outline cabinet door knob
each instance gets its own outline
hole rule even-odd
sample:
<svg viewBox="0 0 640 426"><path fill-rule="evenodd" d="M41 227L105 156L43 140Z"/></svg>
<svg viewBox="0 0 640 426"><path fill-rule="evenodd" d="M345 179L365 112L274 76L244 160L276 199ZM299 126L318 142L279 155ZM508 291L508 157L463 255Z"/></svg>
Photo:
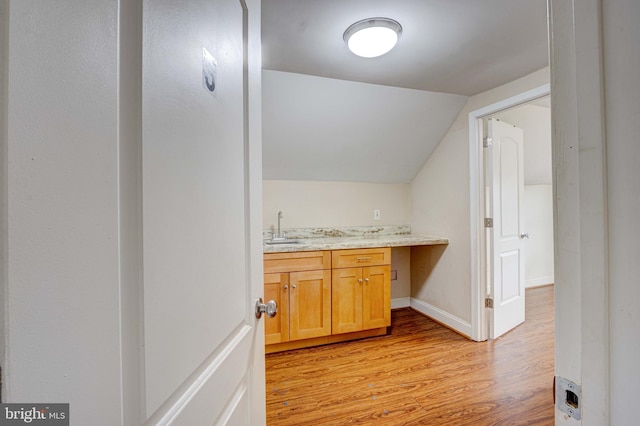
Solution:
<svg viewBox="0 0 640 426"><path fill-rule="evenodd" d="M360 277L358 280L359 283L362 283L363 281L362 277L361 279Z"/></svg>
<svg viewBox="0 0 640 426"><path fill-rule="evenodd" d="M289 288L288 285L286 285L282 288L285 290L287 290Z"/></svg>
<svg viewBox="0 0 640 426"><path fill-rule="evenodd" d="M296 289L296 285L292 285L292 289Z"/></svg>
<svg viewBox="0 0 640 426"><path fill-rule="evenodd" d="M368 284L369 281L369 278L365 278L365 280Z"/></svg>

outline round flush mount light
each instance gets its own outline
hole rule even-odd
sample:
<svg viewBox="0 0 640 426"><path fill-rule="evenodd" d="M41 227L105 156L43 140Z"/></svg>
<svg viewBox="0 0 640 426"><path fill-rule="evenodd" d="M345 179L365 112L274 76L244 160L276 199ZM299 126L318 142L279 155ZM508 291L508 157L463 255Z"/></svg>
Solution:
<svg viewBox="0 0 640 426"><path fill-rule="evenodd" d="M349 26L342 36L349 49L356 55L367 58L371 58L380 56L388 52L395 46L402 31L402 26L396 21L392 19L378 17L380 18L370 18L359 21Z"/></svg>

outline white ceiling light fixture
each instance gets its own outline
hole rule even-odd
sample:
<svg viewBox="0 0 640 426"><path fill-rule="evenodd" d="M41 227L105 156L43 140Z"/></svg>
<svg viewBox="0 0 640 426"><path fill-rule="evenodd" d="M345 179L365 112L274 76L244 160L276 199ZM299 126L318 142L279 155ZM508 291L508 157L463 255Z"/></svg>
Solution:
<svg viewBox="0 0 640 426"><path fill-rule="evenodd" d="M343 38L349 49L356 55L367 58L371 58L380 56L390 51L396 44L402 32L402 27L397 21L387 18L378 17L365 19L357 22L348 27L344 33Z"/></svg>

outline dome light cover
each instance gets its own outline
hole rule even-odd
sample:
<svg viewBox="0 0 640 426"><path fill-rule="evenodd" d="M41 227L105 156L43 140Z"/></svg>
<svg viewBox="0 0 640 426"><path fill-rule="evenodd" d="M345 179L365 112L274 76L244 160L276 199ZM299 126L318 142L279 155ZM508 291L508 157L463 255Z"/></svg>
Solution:
<svg viewBox="0 0 640 426"><path fill-rule="evenodd" d="M387 18L369 18L357 22L348 27L344 33L343 38L349 49L356 55L367 58L371 58L380 56L390 51L396 44L402 31L402 27L397 21Z"/></svg>

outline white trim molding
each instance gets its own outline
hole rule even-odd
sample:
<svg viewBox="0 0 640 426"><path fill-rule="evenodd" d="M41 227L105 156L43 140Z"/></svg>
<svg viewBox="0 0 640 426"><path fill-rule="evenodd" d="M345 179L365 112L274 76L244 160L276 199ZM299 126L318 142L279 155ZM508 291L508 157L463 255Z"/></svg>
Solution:
<svg viewBox="0 0 640 426"><path fill-rule="evenodd" d="M525 280L525 287L527 288L531 288L550 285L554 284L554 276L547 276L538 278L535 279Z"/></svg>
<svg viewBox="0 0 640 426"><path fill-rule="evenodd" d="M391 300L391 309L396 309L410 307L411 305L411 298L409 297L403 297L401 298L396 298Z"/></svg>
<svg viewBox="0 0 640 426"><path fill-rule="evenodd" d="M623 126L608 126L608 103L618 106L616 117L623 116L638 101L634 94L635 71L633 57L637 57L637 46L630 41L635 37L633 21L614 20L608 30L613 40L625 40L626 36L631 43L616 50L603 52L602 37L602 22L606 12L618 7L621 13L632 17L631 2L605 2L601 0L587 0L575 1L551 0L549 4L550 68L553 91L551 104L554 187L555 335L555 373L582 386L583 418L578 424L591 425L632 424L637 422L637 414L626 409L634 403L634 393L629 387L619 394L611 393L610 334L620 332L620 328L610 326L610 288L608 215L610 211L607 162L608 132L616 127L623 132L630 132L634 123L630 112ZM618 93L612 94L605 82L607 71L622 70L631 78L622 82ZM577 424L556 407L556 425ZM628 381L636 364L635 360L625 365L616 366ZM635 136L626 133L615 142L627 144L635 143ZM622 349L626 352L632 348L626 341ZM627 187L621 191L633 194L634 189ZM609 410L615 402L619 410ZM631 97L625 102L623 94ZM634 329L630 335L638 335Z"/></svg>
<svg viewBox="0 0 640 426"><path fill-rule="evenodd" d="M463 320L456 316L421 300L411 298L410 307L444 325L465 336L470 337L471 335L471 324L468 322Z"/></svg>
<svg viewBox="0 0 640 426"><path fill-rule="evenodd" d="M543 85L473 111L469 112L469 138L470 202L470 213L471 245L470 249L471 271L471 320L469 337L477 341L487 340L487 321L484 303L487 288L485 268L484 231L483 221L484 217L484 206L483 187L484 177L482 143L482 118L515 106L521 105L550 94L550 84Z"/></svg>

